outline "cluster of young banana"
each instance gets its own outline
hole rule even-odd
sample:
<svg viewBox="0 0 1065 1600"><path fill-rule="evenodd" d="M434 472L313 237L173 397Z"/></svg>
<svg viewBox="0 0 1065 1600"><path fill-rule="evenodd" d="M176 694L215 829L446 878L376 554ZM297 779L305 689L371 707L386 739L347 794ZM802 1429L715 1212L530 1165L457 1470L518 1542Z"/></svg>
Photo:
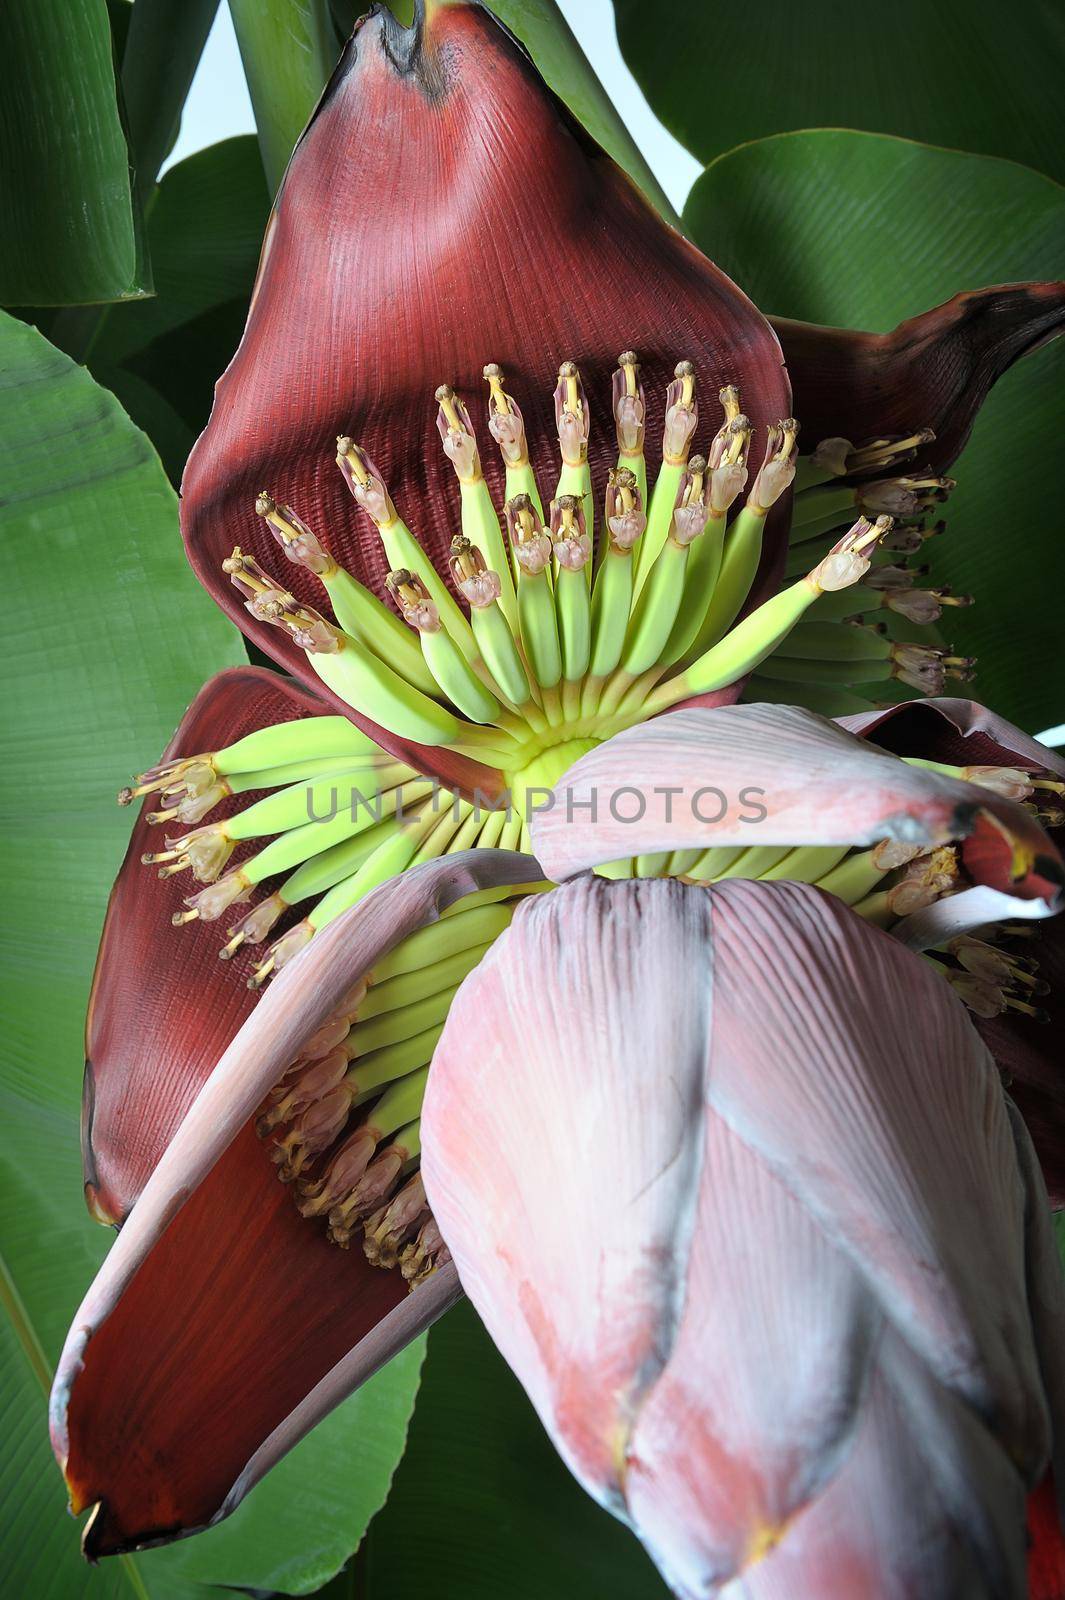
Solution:
<svg viewBox="0 0 1065 1600"><path fill-rule="evenodd" d="M247 980L255 988L304 948L314 934L380 884L413 864L480 844L519 848L524 825L520 816L462 799L388 754L344 716L320 716L283 723L254 732L225 749L167 761L141 775L118 799L125 804L146 793L159 792L163 808L147 815L154 824L197 824L189 832L166 838L166 849L141 856L165 878L187 870L204 887L188 896L173 922L215 921L249 900L270 879L282 882L228 927L228 939L218 954L228 960L245 946L258 946L289 911L311 901L313 906L276 941ZM202 823L207 812L230 797L264 791L258 799L218 821ZM249 842L260 846L229 872L223 872L236 848Z"/></svg>
<svg viewBox="0 0 1065 1600"><path fill-rule="evenodd" d="M430 1061L456 989L508 925L522 892L475 894L446 911L441 919L402 940L367 973L306 1044L270 1097L256 1124L283 1181L290 1184L301 1215L326 1220L328 1239L346 1249L361 1230L364 1250L371 1262L387 1269L398 1265L413 1288L447 1257L427 1205L419 1173L421 1107Z"/></svg>
<svg viewBox="0 0 1065 1600"><path fill-rule="evenodd" d="M578 367L564 361L553 397L561 464L547 517L530 459L522 414L497 365L485 366L488 428L501 453L506 485L502 518L490 495L469 410L448 385L436 391L438 435L458 479L461 530L450 545L451 589L399 514L375 464L348 436L338 438L337 462L357 503L375 527L388 562L390 607L348 573L296 513L263 492L255 507L290 562L321 583L333 621L296 597L239 548L223 565L255 617L286 629L334 694L404 740L449 747L501 771L512 803L495 811L465 800L388 755L342 717L318 717L263 730L223 751L164 764L119 798L160 789L163 806L149 820L172 827L164 849L144 856L166 876L187 870L205 887L188 897L175 923L218 920L272 879L279 884L229 926L222 958L261 943L292 907L311 908L271 946L248 980L255 987L304 947L315 932L393 873L440 853L478 846L530 849L522 799L534 785L550 784L583 750L630 724L758 670L753 692L765 699L796 699L836 713L851 706L852 687L892 675L934 689L943 670L966 671L961 658L890 636L864 619L872 610L911 626L954 599L941 591L913 591L897 556L921 544L927 512L951 487L944 479L884 476L916 455L930 434L853 449L845 440L824 441L810 458L797 457L797 426L790 418L768 430L763 461L747 489L752 430L732 385L719 392L723 417L705 456L691 453L700 415L695 370L681 360L664 397L661 466L650 495L645 450L647 403L634 352L623 352L612 379L612 406L618 457L608 476L598 537L588 449L592 416ZM738 622L758 570L767 512L794 482L793 581ZM221 801L255 792L264 796L214 823L204 819ZM247 841L260 847L223 876L233 849Z"/></svg>
<svg viewBox="0 0 1065 1600"><path fill-rule="evenodd" d="M936 515L956 485L953 480L924 472L900 473L899 469L914 461L934 436L927 429L900 441L877 440L857 450L845 439L824 440L811 457L799 460L785 582L803 573L817 556L829 549L858 511L870 516L889 513L894 524L872 554L870 567L850 593L822 596L772 655L760 663L744 690L747 701L800 704L827 716L847 715L900 699L942 693L947 679L971 679L976 662L943 644L935 625L946 609L970 606L973 597L953 594L948 586L927 587L928 566L908 564L928 540L946 532L946 523ZM862 475L889 470L895 475L870 479Z"/></svg>
<svg viewBox="0 0 1065 1600"><path fill-rule="evenodd" d="M753 430L731 385L720 391L723 418L705 455L691 453L700 415L694 366L681 360L663 398L662 463L650 495L644 444L647 408L636 355L625 351L612 378L617 460L607 477L599 537L588 449L592 414L577 365L563 362L553 396L561 465L547 514L530 460L522 413L496 364L486 366L488 428L503 457L506 502L498 512L487 484L469 409L449 385L436 390L438 431L458 481L461 530L450 544L449 567L454 589L470 607L468 616L398 511L378 467L350 436L339 437L336 460L358 505L374 525L391 570L387 582L398 616L357 581L294 510L262 492L256 507L288 559L320 582L333 612L330 621L237 547L223 565L256 619L284 628L334 694L400 738L452 748L515 778L550 751L583 740L599 740L690 697L733 684L772 654L822 595L839 593L869 573L873 549L892 529L892 517L856 512L843 534L815 550L801 578L736 624L758 571L767 514L796 478L797 424L789 418L768 429L763 461L747 490ZM746 490L745 501L730 525L728 515Z"/></svg>
<svg viewBox="0 0 1065 1600"><path fill-rule="evenodd" d="M430 1064L456 989L510 923L517 903L525 894L550 888L545 884L473 895L400 943L367 972L302 1048L258 1116L257 1130L303 1217L325 1221L327 1238L346 1249L360 1233L365 1254L374 1265L399 1268L413 1288L448 1257L428 1207L420 1177L420 1112ZM954 847L929 848L886 840L871 848L788 846L710 849L640 857L603 869L608 876L676 876L694 884L711 884L738 877L814 882L884 929L965 885ZM928 958L976 1013L986 1017L1011 1009L1038 1020L1045 1014L1032 1002L1046 990L1034 961L998 948L994 942L1016 930L1005 928L952 939ZM1062 790L1016 767L957 767L917 759L913 762L1026 803L1041 789Z"/></svg>
<svg viewBox="0 0 1065 1600"><path fill-rule="evenodd" d="M925 847L886 839L871 847L802 846L722 847L635 856L596 869L614 880L636 877L678 877L690 883L708 885L736 878L809 883L840 899L857 914L888 931L901 920L968 886L955 846ZM1004 942L1037 937L1031 925L1010 923L983 928L980 938L961 935L924 954L976 1014L984 1018L1015 1010L1037 1021L1047 1021L1046 1012L1031 1002L1048 991L1048 985L1037 977L1038 962L998 947ZM901 757L907 763L982 787L1025 806L1047 827L1065 827L1065 812L1060 808L1065 784L1018 767L982 765L959 766L915 757Z"/></svg>

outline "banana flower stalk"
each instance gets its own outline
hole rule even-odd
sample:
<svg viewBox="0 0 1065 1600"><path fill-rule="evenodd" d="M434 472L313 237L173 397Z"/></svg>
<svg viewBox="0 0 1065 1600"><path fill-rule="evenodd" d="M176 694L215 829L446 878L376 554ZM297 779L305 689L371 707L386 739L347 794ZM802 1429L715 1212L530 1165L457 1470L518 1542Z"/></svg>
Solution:
<svg viewBox="0 0 1065 1600"><path fill-rule="evenodd" d="M278 1455L459 1293L457 1273L420 1170L425 1089L453 1004L510 927L593 890L626 928L643 906L686 907L712 946L714 906L821 907L842 951L855 1015L881 1006L884 983L866 944L937 995L929 1036L915 1031L909 1065L933 1050L940 1011L985 1079L987 1058L957 1006L974 998L980 1026L1039 1033L1038 977L1009 940L1056 909L1063 875L1052 806L1063 776L1052 755L977 710L874 710L866 684L934 691L973 665L931 639L850 618L906 585L866 583L924 543L981 400L999 373L1062 324L1065 287L1025 284L962 297L884 337L770 324L716 268L662 222L560 105L487 11L459 0L402 29L379 7L360 24L291 163L271 221L247 330L186 473L181 519L191 564L223 607L292 677L239 668L207 684L162 758L119 798L149 796L112 898L90 1009L85 1108L86 1191L91 1210L123 1231L71 1329L53 1396L53 1438L92 1557L172 1538L226 1516ZM806 709L736 705L745 679L791 641L870 722L862 739ZM1028 1357L1035 1323L1006 1250L1000 1305L1019 1341L1014 1383L1035 1417L1054 1384ZM1015 1503L1045 1483L1051 1429L1002 1419L987 1448L1007 1452ZM980 1153L1010 1193L1038 1189L1018 1133L1013 1170L1003 1139ZM748 1009L806 958L789 935L772 964L750 962ZM544 1006L559 1023L583 1002L560 965L535 974ZM681 800L627 821L620 791L661 779ZM558 1105L559 1148L599 1136L576 1103ZM678 1585L692 1579L647 1518L649 1545ZM1053 1151L1057 1121L1044 1083L1033 1135ZM855 1313L869 1329L891 1309L879 1283ZM674 1094L658 1047L647 1060L648 1093ZM1001 1569L1014 1571L1023 1507L1001 1536ZM986 1356L962 1301L953 1333L971 1338L974 1373ZM828 1457L813 1440L795 1471L811 1485ZM676 1000L643 985L663 1028ZM974 1413L1000 1393L975 1381L965 1395ZM842 1316L831 1349L851 1352L854 1324ZM1016 1079L1047 1078L1037 1045ZM449 1189L433 1180L456 1219L464 1174Z"/></svg>

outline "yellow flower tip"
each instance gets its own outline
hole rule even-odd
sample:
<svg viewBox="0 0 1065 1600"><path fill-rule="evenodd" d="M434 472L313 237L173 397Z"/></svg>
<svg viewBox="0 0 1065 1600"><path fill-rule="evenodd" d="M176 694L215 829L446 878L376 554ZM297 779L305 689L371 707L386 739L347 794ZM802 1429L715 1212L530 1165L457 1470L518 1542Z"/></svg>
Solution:
<svg viewBox="0 0 1065 1600"><path fill-rule="evenodd" d="M566 360L561 363L558 370L558 380L554 393L555 419L563 462L570 466L582 466L587 458L590 419L587 398L576 361Z"/></svg>
<svg viewBox="0 0 1065 1600"><path fill-rule="evenodd" d="M327 575L336 570L337 564L312 531L289 506L280 504L266 491L260 491L255 502L255 511L266 523L273 537L290 561L319 577Z"/></svg>
<svg viewBox="0 0 1065 1600"><path fill-rule="evenodd" d="M719 401L725 413L726 422L730 422L741 414L740 392L737 386L731 384L723 387L719 392Z"/></svg>
<svg viewBox="0 0 1065 1600"><path fill-rule="evenodd" d="M92 1182L86 1182L84 1186L86 1205L92 1220L99 1224L117 1228L121 1220L110 1212L102 1201L97 1187Z"/></svg>
<svg viewBox="0 0 1065 1600"><path fill-rule="evenodd" d="M340 435L337 439L336 461L354 498L379 529L390 526L398 517L383 480L367 454L350 436Z"/></svg>
<svg viewBox="0 0 1065 1600"><path fill-rule="evenodd" d="M745 1570L759 1563L779 1544L784 1532L783 1525L764 1523L756 1526L749 1535L740 1570Z"/></svg>
<svg viewBox="0 0 1065 1600"><path fill-rule="evenodd" d="M421 578L407 569L395 569L387 574L385 581L388 591L405 621L419 633L435 633L440 631L441 625L439 612Z"/></svg>
<svg viewBox="0 0 1065 1600"><path fill-rule="evenodd" d="M612 379L612 404L619 454L623 456L638 457L643 455L646 414L645 394L639 379L639 362L636 352L626 349L618 356L618 364Z"/></svg>
<svg viewBox="0 0 1065 1600"><path fill-rule="evenodd" d="M693 435L698 422L698 406L696 396L695 368L690 360L684 359L676 363L673 381L667 386L663 438L663 457L666 464L683 465Z"/></svg>
<svg viewBox="0 0 1065 1600"><path fill-rule="evenodd" d="M437 426L444 452L451 461L460 483L475 483L482 477L481 466L471 418L465 405L450 385L445 383L438 386L434 396L438 406Z"/></svg>

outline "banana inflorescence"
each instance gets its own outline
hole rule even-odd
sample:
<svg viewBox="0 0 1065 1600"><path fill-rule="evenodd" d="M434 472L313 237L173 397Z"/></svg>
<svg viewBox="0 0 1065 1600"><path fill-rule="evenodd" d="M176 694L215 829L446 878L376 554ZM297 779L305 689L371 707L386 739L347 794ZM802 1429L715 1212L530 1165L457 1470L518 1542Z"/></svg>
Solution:
<svg viewBox="0 0 1065 1600"><path fill-rule="evenodd" d="M921 583L926 569L906 564L943 525L929 522L953 485L919 468L927 431L861 446L829 439L800 459L797 422L787 417L767 430L761 463L748 483L754 431L733 385L719 391L720 421L703 453L694 449L700 409L694 365L680 360L664 396L660 468L651 484L646 460L647 401L635 352L622 353L612 380L617 453L597 505L589 460L591 407L576 363L562 362L554 395L560 462L549 496L531 466L522 412L498 364L485 365L488 429L504 464L504 504L493 503L468 405L448 384L436 390L438 436L458 482L447 575L440 573L400 514L376 465L349 435L338 437L336 462L388 563L387 604L346 570L296 510L261 492L255 508L287 560L320 583L327 617L237 547L223 565L255 618L285 630L335 697L400 741L455 750L501 775L493 798L452 792L386 751L344 716L317 715L259 730L223 749L169 759L143 773L119 800L159 794L147 821L165 828L165 848L143 855L165 878L188 871L199 885L172 918L176 925L226 920L220 958L232 961L274 937L246 980L255 989L302 950L317 932L395 874L444 854L482 846L530 850L527 795L550 787L579 756L626 727L696 697L749 679L747 697L804 704L829 716L866 708L905 689L931 693L973 664L922 631L968 599ZM419 1179L420 1113L428 1066L455 990L506 926L522 896L548 889L532 864L529 884L474 894L384 955L307 1042L261 1111L257 1128L303 1214L324 1219L330 1238L345 1248L359 1232L367 1258L418 1283L447 1257ZM632 857L598 869L605 877L672 876L701 886L739 877L811 882L884 928L956 890L964 879L953 847L723 846ZM1034 964L1002 950L987 939L957 938L929 956L974 1010L1039 1012ZM752 608L768 514L793 491L790 547L780 592ZM1039 808L1059 799L1058 787L1019 768L938 768Z"/></svg>
<svg viewBox="0 0 1065 1600"><path fill-rule="evenodd" d="M391 756L342 716L314 717L255 732L223 751L173 760L147 772L119 799L160 791L150 822L167 825L166 848L144 855L165 877L188 870L203 885L174 917L176 923L215 920L251 902L229 926L223 959L261 943L291 911L293 918L248 979L255 986L296 954L321 927L396 871L446 852L489 845L529 849L526 796L551 782L586 749L639 720L747 677L763 699L796 701L829 713L864 708L894 684L934 693L947 673L965 677L973 663L916 633L965 598L918 585L905 560L931 533L926 520L952 485L921 471L893 477L932 437L927 431L860 447L831 439L800 460L797 423L787 418L767 430L763 459L748 488L752 428L733 385L720 390L721 420L705 454L692 453L700 412L695 366L680 360L664 396L660 469L650 487L646 455L647 401L635 352L625 351L611 381L617 459L607 476L598 531L588 452L592 412L576 362L562 362L553 398L560 460L552 495L543 495L531 464L522 413L498 364L485 365L488 428L505 468L505 503L497 510L490 493L469 408L449 384L436 390L438 435L457 479L457 516L445 580L401 516L375 464L349 435L338 437L336 462L357 504L373 525L389 565L388 606L344 569L298 512L263 490L254 507L287 559L320 583L331 619L300 599L238 546L223 565L254 617L285 630L336 697L401 740L455 750L500 773L500 800L451 793ZM747 603L761 566L766 515L795 486L788 574L782 591L752 610ZM721 870L751 874L779 869L756 853ZM222 821L205 820L220 801L256 797ZM712 863L689 861L683 872L703 882ZM643 860L608 870L659 870Z"/></svg>

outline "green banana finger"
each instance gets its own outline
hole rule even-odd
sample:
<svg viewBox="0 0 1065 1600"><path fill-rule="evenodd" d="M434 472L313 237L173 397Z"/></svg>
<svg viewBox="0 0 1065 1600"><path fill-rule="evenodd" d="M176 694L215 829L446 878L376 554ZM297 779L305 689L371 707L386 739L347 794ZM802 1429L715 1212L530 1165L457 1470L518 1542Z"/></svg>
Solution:
<svg viewBox="0 0 1065 1600"><path fill-rule="evenodd" d="M621 660L622 669L635 679L659 662L678 615L689 561L689 546L679 546L673 539L667 539L651 569L644 587L637 600L630 619Z"/></svg>
<svg viewBox="0 0 1065 1600"><path fill-rule="evenodd" d="M342 715L305 718L256 730L216 753L210 758L218 775L228 777L240 772L259 771L303 762L338 757L347 759L389 757L374 740Z"/></svg>
<svg viewBox="0 0 1065 1600"><path fill-rule="evenodd" d="M630 552L620 550L609 544L593 584L589 670L592 677L603 678L614 671L620 660L628 625L633 586L633 559Z"/></svg>
<svg viewBox="0 0 1065 1600"><path fill-rule="evenodd" d="M376 756L350 761L335 757L326 757L253 771L237 773L227 780L228 792L235 796L261 789L286 788L293 784L307 785L321 778L362 774L364 781L376 781L383 776L388 784L417 776L416 770L397 762L392 756L382 751Z"/></svg>
<svg viewBox="0 0 1065 1600"><path fill-rule="evenodd" d="M635 564L633 582L634 597L638 597L666 540L678 492L686 467L685 461L663 463L651 494L647 515L647 525L634 556Z"/></svg>
<svg viewBox="0 0 1065 1600"><path fill-rule="evenodd" d="M773 680L756 673L746 683L743 698L746 703L760 703L800 705L822 716L833 718L839 716L862 713L874 709L873 702L849 691L843 686L835 687L804 682Z"/></svg>
<svg viewBox="0 0 1065 1600"><path fill-rule="evenodd" d="M726 634L745 603L754 583L760 563L766 515L744 505L726 536L716 584L704 618L685 655L700 656Z"/></svg>
<svg viewBox="0 0 1065 1600"><path fill-rule="evenodd" d="M807 617L796 624L787 637L781 653L790 658L828 660L877 660L890 656L891 642L882 632L864 626Z"/></svg>
<svg viewBox="0 0 1065 1600"><path fill-rule="evenodd" d="M365 831L343 840L305 861L282 883L278 892L288 906L296 904L305 899L321 897L336 884L352 875L367 858L402 824L391 815Z"/></svg>
<svg viewBox="0 0 1065 1600"><path fill-rule="evenodd" d="M278 504L264 491L256 498L256 509L290 560L313 574L325 588L339 626L365 648L387 660L400 674L417 687L432 695L436 691L410 635L381 601L346 571L290 507Z"/></svg>
<svg viewBox="0 0 1065 1600"><path fill-rule="evenodd" d="M704 532L691 550L685 575L683 591L672 630L658 658L661 666L667 668L684 658L692 647L702 625L708 616L720 575L727 518L710 516Z"/></svg>
<svg viewBox="0 0 1065 1600"><path fill-rule="evenodd" d="M560 567L557 575L555 589L555 604L561 655L563 677L572 682L583 678L588 668L591 638L591 612L589 590L585 570Z"/></svg>
<svg viewBox="0 0 1065 1600"><path fill-rule="evenodd" d="M375 963L373 970L373 985L428 967L473 948L493 942L509 925L514 913L514 905L499 902L479 905L470 909L453 908L444 917L412 934Z"/></svg>
<svg viewBox="0 0 1065 1600"><path fill-rule="evenodd" d="M819 846L808 845L793 848L777 863L758 875L764 881L788 881L812 883L820 880L849 854L851 846Z"/></svg>
<svg viewBox="0 0 1065 1600"><path fill-rule="evenodd" d="M367 839L378 829L382 830L377 837L382 844L394 828L391 814L370 827L373 816L342 807L329 820L310 822L281 834L240 869L254 882L262 882L268 877L290 872L312 858L321 856L338 844L364 832ZM388 813L394 813L401 793L404 807L415 804L432 792L433 786L429 779L403 786L388 797Z"/></svg>
<svg viewBox="0 0 1065 1600"><path fill-rule="evenodd" d="M372 979L357 1014L360 1024L373 1017L395 1011L442 992L453 992L466 976L477 966L490 945L490 941L454 952L431 964L379 981L376 971L370 975Z"/></svg>
<svg viewBox="0 0 1065 1600"><path fill-rule="evenodd" d="M354 814L365 813L364 827L392 812L401 787L410 769L400 762L373 774L340 775L335 773L309 783L297 783L265 797L228 820L224 825L227 837L239 841L281 833L311 822L327 821L339 810L349 810Z"/></svg>
<svg viewBox="0 0 1065 1600"><path fill-rule="evenodd" d="M870 565L866 552L875 545L891 522L872 526L862 519L842 538L829 556L801 581L785 589L751 613L677 677L655 688L645 702L645 715L652 715L692 695L706 693L733 683L767 659L789 633L822 591L842 589L858 581ZM775 675L770 669L763 669L767 676Z"/></svg>
<svg viewBox="0 0 1065 1600"><path fill-rule="evenodd" d="M382 1136L393 1133L399 1128L419 1116L428 1076L428 1067L424 1066L391 1084L371 1111L368 1121Z"/></svg>
<svg viewBox="0 0 1065 1600"><path fill-rule="evenodd" d="M391 569L409 569L421 579L437 609L442 624L471 664L476 658L476 648L470 625L439 573L398 513L382 480L365 453L347 435L337 439L337 462L355 499L375 524Z"/></svg>
<svg viewBox="0 0 1065 1600"><path fill-rule="evenodd" d="M777 654L761 661L759 670L762 677L788 682L847 688L853 685L871 684L890 679L894 676L892 659L888 658L873 661L860 659L823 661L806 658L791 658Z"/></svg>
<svg viewBox="0 0 1065 1600"><path fill-rule="evenodd" d="M510 703L515 706L525 706L531 695L529 680L506 619L496 603L484 607L474 607L470 613L475 637L482 657L491 674Z"/></svg>
<svg viewBox="0 0 1065 1600"><path fill-rule="evenodd" d="M357 1065L350 1069L341 1082L352 1098L352 1106L359 1107L389 1086L399 1084L429 1063L442 1030L441 1024L414 1038L383 1049L371 1056L360 1059Z"/></svg>
<svg viewBox="0 0 1065 1600"><path fill-rule="evenodd" d="M842 862L816 881L819 888L840 898L848 905L856 906L870 895L885 876L885 871L875 862L876 850L850 852Z"/></svg>
<svg viewBox="0 0 1065 1600"><path fill-rule="evenodd" d="M634 577L634 596L638 597L668 535L691 441L698 419L694 365L685 359L677 364L672 381L667 388L663 434L662 465L650 499L646 528L637 553Z"/></svg>
<svg viewBox="0 0 1065 1600"><path fill-rule="evenodd" d="M346 1048L349 1059L354 1060L367 1055L373 1050L405 1041L428 1028L444 1021L453 997L453 989L443 989L398 1009L393 1009L364 1020L361 1011L356 1023L349 1032Z"/></svg>
<svg viewBox="0 0 1065 1600"><path fill-rule="evenodd" d="M483 724L498 722L502 715L501 704L477 675L450 635L442 628L438 612L420 578L409 569L398 569L387 574L386 585L405 621L417 632L426 663L436 683L446 698L474 722Z"/></svg>
<svg viewBox="0 0 1065 1600"><path fill-rule="evenodd" d="M792 853L794 847L790 845L776 846L749 847L741 851L738 857L717 873L712 881L719 882L734 879L758 879L776 867Z"/></svg>
<svg viewBox="0 0 1065 1600"><path fill-rule="evenodd" d="M823 522L827 516L836 516L838 526L846 521L853 521L856 509L856 490L851 487L807 489L796 493L793 506L791 525L792 538L804 536L798 530Z"/></svg>
<svg viewBox="0 0 1065 1600"><path fill-rule="evenodd" d="M336 885L317 904L306 919L312 930L318 932L380 885L406 869L425 835L436 820L430 807L390 836L365 860L352 877Z"/></svg>
<svg viewBox="0 0 1065 1600"><path fill-rule="evenodd" d="M459 742L463 734L463 724L450 712L410 685L382 661L359 647L345 635L341 635L337 652L309 652L309 664L326 685L350 705L400 737L429 745Z"/></svg>
<svg viewBox="0 0 1065 1600"><path fill-rule="evenodd" d="M713 881L721 874L727 871L738 858L745 853L747 847L739 846L717 846L698 853L697 858L688 868L688 875L702 882Z"/></svg>
<svg viewBox="0 0 1065 1600"><path fill-rule="evenodd" d="M460 481L462 534L483 553L488 568L499 574L501 590L498 603L511 629L517 626L516 596L511 561L504 542L499 519L486 482L483 476L474 481Z"/></svg>

